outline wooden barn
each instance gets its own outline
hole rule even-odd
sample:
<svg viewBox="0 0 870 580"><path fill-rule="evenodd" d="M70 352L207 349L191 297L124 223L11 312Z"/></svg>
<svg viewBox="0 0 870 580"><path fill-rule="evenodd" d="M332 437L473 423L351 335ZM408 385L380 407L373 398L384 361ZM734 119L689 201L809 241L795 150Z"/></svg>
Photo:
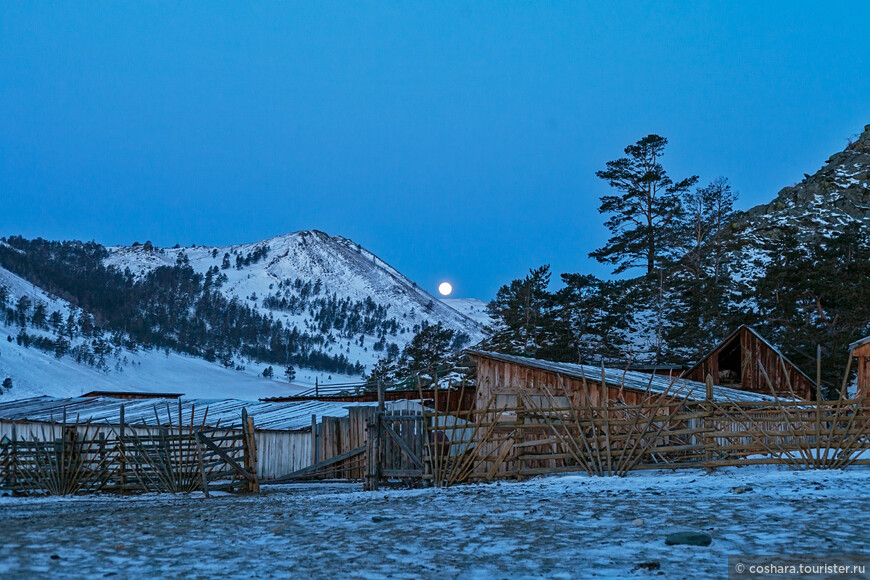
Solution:
<svg viewBox="0 0 870 580"><path fill-rule="evenodd" d="M770 394L771 390L765 375L765 371L778 397L791 398L796 397L807 400L815 399L816 393L816 383L752 328L746 325L742 325L693 366L682 374L683 378L695 381L704 381L708 374L712 377L715 385L739 390L765 394Z"/></svg>
<svg viewBox="0 0 870 580"><path fill-rule="evenodd" d="M857 375L857 395L860 397L870 396L870 335L851 344L850 349L856 369Z"/></svg>
<svg viewBox="0 0 870 580"><path fill-rule="evenodd" d="M514 407L517 402L517 395L522 392L533 398L540 398L542 406L546 406L548 393L556 398L559 403L568 403L563 393L572 398L571 403L576 406L583 405L600 406L606 400L614 401L620 400L630 405L640 403L651 393L673 393L676 399L687 396L691 399L702 400L706 399L706 385L702 382L644 372L605 368L569 363L561 363L484 351L470 350L465 352L477 362L477 408L484 408L494 396L496 408ZM765 395L738 390L722 386L713 386L713 399L717 401L736 401L740 400L765 401L773 399Z"/></svg>

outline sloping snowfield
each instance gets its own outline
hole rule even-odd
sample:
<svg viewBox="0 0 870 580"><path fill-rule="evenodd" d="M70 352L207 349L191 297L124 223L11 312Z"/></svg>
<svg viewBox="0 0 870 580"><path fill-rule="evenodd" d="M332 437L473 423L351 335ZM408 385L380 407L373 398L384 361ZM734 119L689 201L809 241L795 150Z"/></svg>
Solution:
<svg viewBox="0 0 870 580"><path fill-rule="evenodd" d="M870 470L795 472L765 468L742 468L714 472L638 473L625 478L553 477L518 483L461 486L452 488L362 492L357 484L311 484L265 488L260 496L219 496L206 500L200 495L56 499L0 498L5 529L0 538L0 576L84 577L107 576L138 578L173 577L416 578L571 578L604 577L726 578L728 554L856 554L870 550L867 487ZM704 531L714 538L710 547L664 545L669 531Z"/></svg>

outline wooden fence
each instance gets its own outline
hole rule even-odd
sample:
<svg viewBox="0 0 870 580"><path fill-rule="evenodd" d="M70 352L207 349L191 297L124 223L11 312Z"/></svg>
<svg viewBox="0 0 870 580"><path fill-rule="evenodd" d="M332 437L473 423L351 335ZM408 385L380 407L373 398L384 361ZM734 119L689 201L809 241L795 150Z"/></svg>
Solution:
<svg viewBox="0 0 870 580"><path fill-rule="evenodd" d="M616 402L600 407L574 407L557 404L554 396L547 403L520 396L517 406L496 408L495 399L483 408L452 415L456 422L445 425L444 414L435 411L424 413L424 424L429 432L424 458L427 477L437 486L503 478L522 479L530 476L575 470L593 475L623 475L633 470L648 469L710 468L764 464L784 465L794 469L838 468L870 464L870 429L870 399L823 401L726 402L700 401L658 396L633 406Z"/></svg>
<svg viewBox="0 0 870 580"><path fill-rule="evenodd" d="M193 424L193 411L186 425L179 411L175 419L155 426L129 424L125 421L123 405L116 425L93 424L89 422L67 422L65 415L60 422L37 425L27 424L27 436L19 437L15 433L0 439L0 488L16 494L39 493L61 495L103 492L112 493L152 492L173 493L203 490L207 498L210 491L221 490L254 492L258 490L253 419L242 411L242 430L216 428Z"/></svg>

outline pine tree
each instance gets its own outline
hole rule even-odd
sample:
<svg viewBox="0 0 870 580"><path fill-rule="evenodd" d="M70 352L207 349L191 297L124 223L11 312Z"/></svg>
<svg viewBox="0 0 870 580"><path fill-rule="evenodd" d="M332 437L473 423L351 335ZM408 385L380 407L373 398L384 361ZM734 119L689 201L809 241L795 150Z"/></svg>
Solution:
<svg viewBox="0 0 870 580"><path fill-rule="evenodd" d="M434 378L440 367L444 366L453 351L452 347L455 331L445 327L440 322L434 325L425 326L409 341L402 354L401 369L409 375L426 374Z"/></svg>
<svg viewBox="0 0 870 580"><path fill-rule="evenodd" d="M606 170L595 173L620 194L602 196L599 213L611 215L604 225L611 231L611 237L605 246L588 254L601 262L615 265L614 275L636 267L644 267L648 276L652 276L660 265L663 255L671 243L671 227L680 215L680 195L689 190L697 181L698 177L693 176L674 183L659 161L667 144L667 138L652 134L625 148L626 157L608 162Z"/></svg>
<svg viewBox="0 0 870 580"><path fill-rule="evenodd" d="M554 335L542 341L548 345L540 357L565 362L596 362L609 359L620 359L630 325L633 321L633 307L637 299L634 285L629 281L603 281L592 275L562 274L563 288L556 292L553 298L552 326L550 332Z"/></svg>
<svg viewBox="0 0 870 580"><path fill-rule="evenodd" d="M12 389L13 385L13 381L11 377L7 377L3 380L2 385L2 391L7 391L7 392Z"/></svg>
<svg viewBox="0 0 870 580"><path fill-rule="evenodd" d="M677 244L669 261L667 283L669 292L674 295L666 314L672 325L665 333L672 349L682 349L695 360L726 335L733 324L731 308L736 296L736 289L731 276L733 252L736 241L731 233L736 197L726 178L719 178L706 186L684 193L682 218L676 229Z"/></svg>
<svg viewBox="0 0 870 580"><path fill-rule="evenodd" d="M505 352L535 356L543 345L541 338L547 334L546 329L552 322L548 317L552 298L548 290L550 275L549 265L545 265L533 270L525 277L514 281L498 290L496 297L489 305L489 309L497 323L490 341L490 347Z"/></svg>
<svg viewBox="0 0 870 580"><path fill-rule="evenodd" d="M26 327L28 317L27 315L31 305L31 301L29 297L25 295L21 295L16 304L16 309L17 321L23 330Z"/></svg>
<svg viewBox="0 0 870 580"><path fill-rule="evenodd" d="M293 366L287 366L284 371L285 379L286 377L287 381L292 383L295 380L296 376L296 372Z"/></svg>
<svg viewBox="0 0 870 580"><path fill-rule="evenodd" d="M263 370L262 375L263 377L271 379L274 375L274 370L272 366L270 365Z"/></svg>

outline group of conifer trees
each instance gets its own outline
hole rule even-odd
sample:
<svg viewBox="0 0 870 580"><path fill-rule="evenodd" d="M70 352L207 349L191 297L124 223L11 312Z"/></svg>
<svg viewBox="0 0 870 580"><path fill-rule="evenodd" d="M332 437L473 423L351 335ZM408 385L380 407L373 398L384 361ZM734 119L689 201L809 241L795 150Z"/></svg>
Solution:
<svg viewBox="0 0 870 580"><path fill-rule="evenodd" d="M602 196L599 210L611 235L607 243L589 256L613 267L613 275L636 272L636 278L604 280L589 274L561 273L561 284L552 284L549 265L531 269L528 275L503 286L489 307L497 323L487 346L505 352L568 362L605 362L625 364L633 357L650 362L684 363L696 360L742 323L754 325L800 365L814 369L817 345L821 345L825 378L828 386L841 379L848 353L847 345L870 331L870 237L854 223L833 236L783 227L777 234L762 239L745 235L742 215L733 208L737 197L725 177L699 187L697 175L673 180L661 164L667 139L652 134L625 148L625 156L607 163L597 176L608 183L612 193Z"/></svg>

